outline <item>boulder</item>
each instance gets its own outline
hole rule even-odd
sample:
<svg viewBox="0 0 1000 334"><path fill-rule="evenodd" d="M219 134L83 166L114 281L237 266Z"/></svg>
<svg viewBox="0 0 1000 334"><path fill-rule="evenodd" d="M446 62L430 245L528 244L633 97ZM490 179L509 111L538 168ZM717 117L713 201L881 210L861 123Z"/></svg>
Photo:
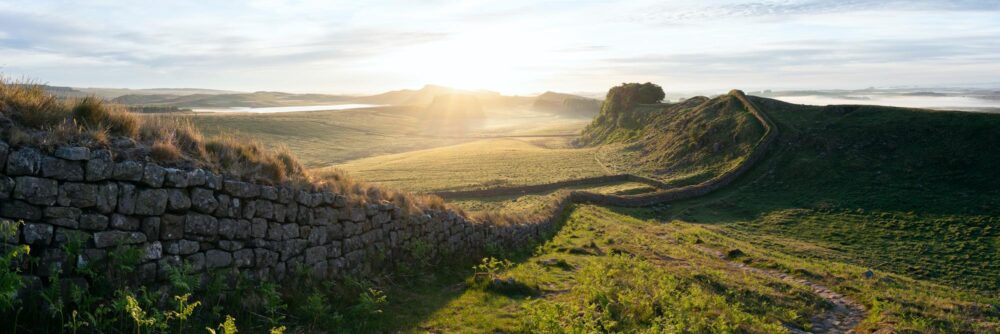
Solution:
<svg viewBox="0 0 1000 334"><path fill-rule="evenodd" d="M60 147L55 150L54 155L59 158L75 161L89 160L91 153L89 149L85 147Z"/></svg>
<svg viewBox="0 0 1000 334"><path fill-rule="evenodd" d="M157 260L162 257L163 249L161 242L156 241L146 244L143 248L144 260L150 261L151 260Z"/></svg>
<svg viewBox="0 0 1000 334"><path fill-rule="evenodd" d="M6 174L10 176L31 175L39 175L41 171L41 162L43 156L41 152L33 148L22 148L8 155L7 159Z"/></svg>
<svg viewBox="0 0 1000 334"><path fill-rule="evenodd" d="M141 163L134 161L124 161L114 165L114 168L112 177L116 180L137 182L142 180L144 169Z"/></svg>
<svg viewBox="0 0 1000 334"><path fill-rule="evenodd" d="M218 222L218 233L221 238L230 240L235 239L238 227L237 220L233 219L220 219Z"/></svg>
<svg viewBox="0 0 1000 334"><path fill-rule="evenodd" d="M44 177L67 181L83 181L85 176L83 165L80 161L72 161L61 159L54 157L47 156L43 158L41 169Z"/></svg>
<svg viewBox="0 0 1000 334"><path fill-rule="evenodd" d="M24 200L30 203L40 205L53 205L56 201L59 191L58 182L54 180L28 176L15 177L15 185L13 191L13 198Z"/></svg>
<svg viewBox="0 0 1000 334"><path fill-rule="evenodd" d="M109 182L100 184L97 185L96 209L102 213L108 214L114 212L117 206L119 193L118 188L118 184Z"/></svg>
<svg viewBox="0 0 1000 334"><path fill-rule="evenodd" d="M91 152L90 157L85 166L85 179L88 181L102 181L112 177L114 170L114 164L111 153L110 151L101 149Z"/></svg>
<svg viewBox="0 0 1000 334"><path fill-rule="evenodd" d="M165 189L146 189L138 191L135 204L135 214L142 215L156 216L161 215L165 212L167 204L168 194Z"/></svg>

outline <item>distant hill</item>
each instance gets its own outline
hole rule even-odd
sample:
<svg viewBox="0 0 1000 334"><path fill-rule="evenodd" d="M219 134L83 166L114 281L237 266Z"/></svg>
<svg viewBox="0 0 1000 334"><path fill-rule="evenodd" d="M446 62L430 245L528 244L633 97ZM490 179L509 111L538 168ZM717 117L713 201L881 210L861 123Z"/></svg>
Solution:
<svg viewBox="0 0 1000 334"><path fill-rule="evenodd" d="M486 109L511 107L526 106L532 102L532 97L512 96L505 96L497 92L482 90L462 90L436 85L426 85L418 90L399 90L368 96L354 98L352 101L359 103L398 105L406 105L427 106L433 103L436 97L445 95L458 96L463 96L475 98L481 106Z"/></svg>
<svg viewBox="0 0 1000 334"><path fill-rule="evenodd" d="M566 116L590 118L595 116L599 113L601 106L601 101L596 99L587 98L575 95L548 91L536 97L532 105L532 110L552 113Z"/></svg>
<svg viewBox="0 0 1000 334"><path fill-rule="evenodd" d="M315 94L296 94L277 92L255 92L253 93L225 94L202 94L184 95L154 94L133 94L121 96L111 100L114 102L129 105L162 106L172 106L184 108L205 107L268 107L341 103L349 101L352 97L335 95Z"/></svg>

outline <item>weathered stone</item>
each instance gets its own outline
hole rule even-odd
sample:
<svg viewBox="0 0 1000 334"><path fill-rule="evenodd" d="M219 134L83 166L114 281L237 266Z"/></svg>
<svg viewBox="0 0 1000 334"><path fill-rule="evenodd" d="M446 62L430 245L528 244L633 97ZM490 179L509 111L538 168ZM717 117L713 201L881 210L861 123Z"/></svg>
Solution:
<svg viewBox="0 0 1000 334"><path fill-rule="evenodd" d="M43 213L44 218L61 218L75 220L81 215L82 211L81 209L70 207L62 207L53 206L44 208Z"/></svg>
<svg viewBox="0 0 1000 334"><path fill-rule="evenodd" d="M311 246L316 246L326 244L328 239L328 228L313 228L308 235L308 241Z"/></svg>
<svg viewBox="0 0 1000 334"><path fill-rule="evenodd" d="M97 186L92 184L66 182L59 187L59 193L57 202L61 206L71 206L79 208L84 208L93 207L97 205L98 198L97 193Z"/></svg>
<svg viewBox="0 0 1000 334"><path fill-rule="evenodd" d="M301 205L297 208L298 215L295 221L296 222L301 225L308 225L312 224L313 218L313 210L307 206Z"/></svg>
<svg viewBox="0 0 1000 334"><path fill-rule="evenodd" d="M155 241L160 239L160 233L161 217L147 217L142 220L140 230L142 232L147 236L147 241Z"/></svg>
<svg viewBox="0 0 1000 334"><path fill-rule="evenodd" d="M288 204L293 202L295 193L290 187L286 186L278 187L278 202L284 204Z"/></svg>
<svg viewBox="0 0 1000 334"><path fill-rule="evenodd" d="M235 238L238 226L237 225L237 221L234 219L220 219L218 222L218 233L221 238L231 240Z"/></svg>
<svg viewBox="0 0 1000 334"><path fill-rule="evenodd" d="M98 232L94 233L94 243L97 248L106 248L122 244L138 244L146 242L146 236L138 232L114 231L105 231L103 232Z"/></svg>
<svg viewBox="0 0 1000 334"><path fill-rule="evenodd" d="M233 252L234 265L239 268L243 268L252 267L254 264L254 251L247 249L241 249Z"/></svg>
<svg viewBox="0 0 1000 334"><path fill-rule="evenodd" d="M243 207L243 211L241 216L242 218L251 219L255 217L256 209L256 201L252 200L246 200L241 202L244 203Z"/></svg>
<svg viewBox="0 0 1000 334"><path fill-rule="evenodd" d="M21 228L24 242L31 245L48 245L52 240L54 231L54 227L48 224L34 223L26 223Z"/></svg>
<svg viewBox="0 0 1000 334"><path fill-rule="evenodd" d="M217 244L219 249L225 250L230 252L238 250L243 249L245 244L241 241L227 240L219 240Z"/></svg>
<svg viewBox="0 0 1000 334"><path fill-rule="evenodd" d="M250 183L238 181L239 180L223 180L223 190L230 195L237 197L246 198L254 198L260 195L260 188L258 185Z"/></svg>
<svg viewBox="0 0 1000 334"><path fill-rule="evenodd" d="M224 194L217 194L216 196L218 205L215 210L213 214L219 217L232 217L229 215L230 207L232 203L230 197Z"/></svg>
<svg viewBox="0 0 1000 334"><path fill-rule="evenodd" d="M263 239L267 235L268 225L266 220L260 218L256 218L251 221L251 229L250 227L251 234L251 238L256 239Z"/></svg>
<svg viewBox="0 0 1000 334"><path fill-rule="evenodd" d="M284 230L281 224L273 223L269 223L267 231L267 236L266 236L268 240L278 241L283 240Z"/></svg>
<svg viewBox="0 0 1000 334"><path fill-rule="evenodd" d="M53 205L56 201L59 191L58 182L54 180L28 176L15 177L15 185L12 196L16 199L21 199L33 204L42 205Z"/></svg>
<svg viewBox="0 0 1000 334"><path fill-rule="evenodd" d="M110 151L101 149L91 152L90 157L85 166L85 179L88 181L100 181L105 180L111 177L114 171L114 163Z"/></svg>
<svg viewBox="0 0 1000 334"><path fill-rule="evenodd" d="M201 186L205 186L208 181L208 172L202 169L194 169L188 173L187 180L188 178L188 186L193 187Z"/></svg>
<svg viewBox="0 0 1000 334"><path fill-rule="evenodd" d="M47 222L52 225L76 229L79 228L79 223L76 219L57 218L47 219Z"/></svg>
<svg viewBox="0 0 1000 334"><path fill-rule="evenodd" d="M213 237L217 235L219 228L218 220L211 216L195 213L187 213L184 232L202 236Z"/></svg>
<svg viewBox="0 0 1000 334"><path fill-rule="evenodd" d="M144 171L143 165L141 163L134 161L123 161L114 165L112 178L116 180L137 182L142 179Z"/></svg>
<svg viewBox="0 0 1000 334"><path fill-rule="evenodd" d="M110 220L112 228L121 230L134 231L139 230L141 223L140 218L118 214L112 215Z"/></svg>
<svg viewBox="0 0 1000 334"><path fill-rule="evenodd" d="M13 179L4 175L0 175L0 199L7 199L11 197L14 188L16 183Z"/></svg>
<svg viewBox="0 0 1000 334"><path fill-rule="evenodd" d="M205 252L205 263L207 268L211 269L216 268L227 267L231 265L233 261L232 254L228 252L219 250L209 250Z"/></svg>
<svg viewBox="0 0 1000 334"><path fill-rule="evenodd" d="M214 190L222 190L223 186L223 180L222 176L217 174L211 173L207 173L206 176L205 187Z"/></svg>
<svg viewBox="0 0 1000 334"><path fill-rule="evenodd" d="M273 203L269 201L265 200L256 200L255 203L256 210L255 215L256 217L268 219L273 219Z"/></svg>
<svg viewBox="0 0 1000 334"><path fill-rule="evenodd" d="M285 222L286 212L286 205L278 203L273 204L273 219L278 222L280 223L284 223Z"/></svg>
<svg viewBox="0 0 1000 334"><path fill-rule="evenodd" d="M172 211L186 211L193 205L185 189L168 189L168 201L167 208Z"/></svg>
<svg viewBox="0 0 1000 334"><path fill-rule="evenodd" d="M66 181L84 181L84 171L83 164L78 161L71 161L60 159L55 157L45 156L42 161L42 176Z"/></svg>
<svg viewBox="0 0 1000 334"><path fill-rule="evenodd" d="M118 190L117 212L128 215L134 214L137 196L136 186L128 183L120 183L118 186L119 192Z"/></svg>
<svg viewBox="0 0 1000 334"><path fill-rule="evenodd" d="M164 186L180 188L185 188L189 186L189 173L184 170L173 168L167 168L163 170L165 171Z"/></svg>
<svg viewBox="0 0 1000 334"><path fill-rule="evenodd" d="M156 216L161 215L165 212L167 204L168 194L165 189L145 189L139 191L136 200L134 214Z"/></svg>
<svg viewBox="0 0 1000 334"><path fill-rule="evenodd" d="M176 255L186 255L193 254L199 251L200 247L198 242L186 240L177 240L175 241L171 241L165 242L165 246L164 248L166 253Z"/></svg>
<svg viewBox="0 0 1000 334"><path fill-rule="evenodd" d="M270 267L275 266L278 262L279 254L276 252L261 248L254 248L254 253L256 261L256 265L259 267Z"/></svg>
<svg viewBox="0 0 1000 334"><path fill-rule="evenodd" d="M271 201L276 201L278 198L278 192L276 188L271 186L261 186L260 189L260 197L263 199Z"/></svg>
<svg viewBox="0 0 1000 334"><path fill-rule="evenodd" d="M22 148L8 155L7 160L6 174L10 176L31 175L39 175L41 172L41 162L43 156L41 152L33 148Z"/></svg>
<svg viewBox="0 0 1000 334"><path fill-rule="evenodd" d="M166 169L158 165L150 163L145 166L142 178L142 182L149 186L157 188L163 186L164 178L166 173Z"/></svg>
<svg viewBox="0 0 1000 334"><path fill-rule="evenodd" d="M68 160L80 161L89 159L91 153L89 149L85 147L60 147L55 150L54 154L56 157Z"/></svg>
<svg viewBox="0 0 1000 334"><path fill-rule="evenodd" d="M250 239L251 233L251 224L249 220L244 219L240 219L236 221L236 225L234 238L238 240L245 240Z"/></svg>
<svg viewBox="0 0 1000 334"><path fill-rule="evenodd" d="M185 222L186 216L180 215L174 215L169 214L161 216L160 227L160 240L174 240L182 238L184 235Z"/></svg>
<svg viewBox="0 0 1000 334"><path fill-rule="evenodd" d="M197 211L208 214L212 213L215 211L219 204L214 195L214 191L204 188L191 188L191 198L190 203L193 208Z"/></svg>
<svg viewBox="0 0 1000 334"><path fill-rule="evenodd" d="M343 255L342 248L342 243L337 241L334 241L327 245L328 250L328 254L327 254L330 259L334 259L339 258Z"/></svg>
<svg viewBox="0 0 1000 334"><path fill-rule="evenodd" d="M206 260L205 253L198 252L189 256L184 260L190 267L193 271L200 271L204 269Z"/></svg>
<svg viewBox="0 0 1000 334"><path fill-rule="evenodd" d="M0 204L0 215L9 218L32 220L37 220L42 218L42 210L26 202L20 201L5 201Z"/></svg>
<svg viewBox="0 0 1000 334"><path fill-rule="evenodd" d="M5 142L1 140L0 141L0 172L3 172L7 164L7 158L10 150L9 145Z"/></svg>
<svg viewBox="0 0 1000 334"><path fill-rule="evenodd" d="M315 246L305 250L305 262L308 266L319 262L327 260L327 247L323 246Z"/></svg>
<svg viewBox="0 0 1000 334"><path fill-rule="evenodd" d="M302 253L308 245L307 241L303 239L292 239L281 242L281 247L280 251L282 260L286 261L291 258Z"/></svg>
<svg viewBox="0 0 1000 334"><path fill-rule="evenodd" d="M97 185L97 200L96 207L98 211L106 214L114 212L117 206L118 190L118 185L115 183L105 183Z"/></svg>
<svg viewBox="0 0 1000 334"><path fill-rule="evenodd" d="M156 241L151 243L146 244L143 249L144 259L147 260L157 260L162 257L163 249L162 242Z"/></svg>
<svg viewBox="0 0 1000 334"><path fill-rule="evenodd" d="M299 225L293 223L290 223L282 225L283 232L282 235L283 235L283 239L287 240L289 239L298 238L300 235Z"/></svg>

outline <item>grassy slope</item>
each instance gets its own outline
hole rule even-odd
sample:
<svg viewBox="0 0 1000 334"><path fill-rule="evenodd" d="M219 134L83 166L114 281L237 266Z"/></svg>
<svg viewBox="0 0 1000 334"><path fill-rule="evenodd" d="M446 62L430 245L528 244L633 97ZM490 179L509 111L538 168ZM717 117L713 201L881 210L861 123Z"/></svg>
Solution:
<svg viewBox="0 0 1000 334"><path fill-rule="evenodd" d="M462 190L489 187L539 184L608 174L606 170L593 159L593 149L548 148L561 146L552 139L508 139L483 140L454 146L363 159L336 166L347 171L351 174L367 181L412 191Z"/></svg>
<svg viewBox="0 0 1000 334"><path fill-rule="evenodd" d="M597 152L602 162L617 171L655 177L676 185L694 184L709 179L734 167L748 154L752 146L763 134L763 128L737 99L727 95L713 99L695 98L680 103L660 105L642 105L631 112L643 115L645 126L640 129L628 131L621 128L591 127L588 131L603 131L609 134Z"/></svg>
<svg viewBox="0 0 1000 334"><path fill-rule="evenodd" d="M975 296L944 286L877 271L877 279L861 279L859 273L865 268L830 260L797 256L816 247L792 240L767 240L784 244L788 249L778 250L746 241L729 230L680 221L666 222L646 219L647 210L619 210L582 205L571 212L563 229L555 237L529 254L511 256L513 267L500 270L492 277L515 280L517 289L486 288L467 277L464 284L453 274L389 290L390 305L379 322L385 331L469 333L504 332L564 332L651 331L711 333L727 332L764 333L780 332L785 324L809 330L812 316L830 311L830 305L800 284L769 275L737 269L713 254L712 249L725 252L736 248L747 254L735 260L780 273L786 273L821 283L864 303L872 311L859 327L865 331L883 328L948 333L988 331L995 328L999 314L986 303L995 303L999 300Z"/></svg>
<svg viewBox="0 0 1000 334"><path fill-rule="evenodd" d="M807 252L802 255L834 258L956 286L996 292L1000 287L1000 217L1000 181L997 177L995 162L1000 160L1000 119L998 115L917 110L879 107L862 107L847 113L831 109L791 105L772 100L756 99L781 128L782 136L772 155L735 185L709 197L671 205L658 214L706 223L721 224L755 239L761 236L787 238L815 244L824 252Z"/></svg>

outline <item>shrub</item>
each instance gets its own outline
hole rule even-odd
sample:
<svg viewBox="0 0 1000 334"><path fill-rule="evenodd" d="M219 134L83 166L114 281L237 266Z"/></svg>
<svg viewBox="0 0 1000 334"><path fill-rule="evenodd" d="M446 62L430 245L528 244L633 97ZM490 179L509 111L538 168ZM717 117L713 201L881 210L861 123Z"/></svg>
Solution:
<svg viewBox="0 0 1000 334"><path fill-rule="evenodd" d="M179 148L172 143L167 141L156 141L152 146L150 150L150 154L155 160L162 161L176 161L182 159L182 154Z"/></svg>
<svg viewBox="0 0 1000 334"><path fill-rule="evenodd" d="M38 129L51 127L67 121L70 114L65 104L54 96L46 93L42 86L31 83L10 83L0 76L0 111L8 115L20 125Z"/></svg>
<svg viewBox="0 0 1000 334"><path fill-rule="evenodd" d="M105 104L101 99L91 96L78 101L75 105L72 110L73 117L76 122L88 129L108 129L112 134L135 138L138 137L142 124L142 120L137 116L129 112L125 109L117 105Z"/></svg>

